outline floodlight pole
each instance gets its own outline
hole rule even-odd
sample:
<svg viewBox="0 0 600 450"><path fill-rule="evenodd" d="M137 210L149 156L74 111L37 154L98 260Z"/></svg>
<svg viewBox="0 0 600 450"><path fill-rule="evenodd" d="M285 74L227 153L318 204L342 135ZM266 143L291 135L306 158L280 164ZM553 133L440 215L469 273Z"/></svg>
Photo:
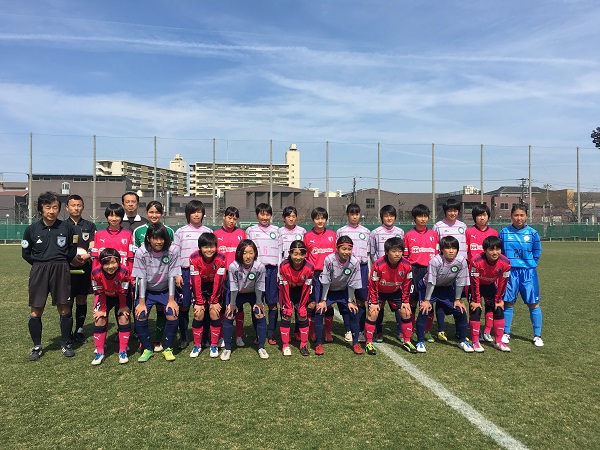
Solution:
<svg viewBox="0 0 600 450"><path fill-rule="evenodd" d="M377 148L378 157L377 159L378 163L377 164L377 211L381 211L381 184L380 179L381 181L380 174L380 144L378 141Z"/></svg>
<svg viewBox="0 0 600 450"><path fill-rule="evenodd" d="M92 189L92 221L95 222L97 221L96 196L96 183L97 179L96 172L96 162L97 158L96 147L96 135L93 135L93 165L92 182L93 180Z"/></svg>
<svg viewBox="0 0 600 450"><path fill-rule="evenodd" d="M328 213L330 218L332 217L331 213L329 210L329 143L330 142L326 141L326 209Z"/></svg>
<svg viewBox="0 0 600 450"><path fill-rule="evenodd" d="M157 140L155 135L154 138L154 183L153 196L153 200L157 201Z"/></svg>
<svg viewBox="0 0 600 450"><path fill-rule="evenodd" d="M576 149L577 167L577 212L578 224L581 224L581 206L580 185L580 150L579 145Z"/></svg>
<svg viewBox="0 0 600 450"><path fill-rule="evenodd" d="M218 200L217 198L216 181L216 138L213 138L213 153L212 176L212 215L213 227L216 223L216 212Z"/></svg>
<svg viewBox="0 0 600 450"><path fill-rule="evenodd" d="M483 144L481 144L480 147L480 203L484 204L484 193L483 188L484 184L483 177L483 169L484 165L483 160Z"/></svg>
<svg viewBox="0 0 600 450"><path fill-rule="evenodd" d="M28 194L29 199L28 204L28 224L31 225L33 217L33 205L32 176L32 172L33 150L33 141L32 143L33 136L31 131L30 134L29 169L29 173Z"/></svg>
<svg viewBox="0 0 600 450"><path fill-rule="evenodd" d="M529 213L532 220L533 222L534 214L532 202L532 172L531 174L532 168L532 159L531 146L530 144L528 148L529 166L528 171L529 184L528 188L529 202Z"/></svg>
<svg viewBox="0 0 600 450"><path fill-rule="evenodd" d="M432 190L432 212L433 222L437 221L436 220L437 215L436 208L435 185L435 175L434 152L434 143L432 143L431 148L431 170L432 176L431 174Z"/></svg>

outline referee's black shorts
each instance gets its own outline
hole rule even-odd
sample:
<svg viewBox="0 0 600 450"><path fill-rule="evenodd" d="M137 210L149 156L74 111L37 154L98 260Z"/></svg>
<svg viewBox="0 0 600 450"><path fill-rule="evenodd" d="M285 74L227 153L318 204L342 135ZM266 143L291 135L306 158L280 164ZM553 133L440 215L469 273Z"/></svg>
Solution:
<svg viewBox="0 0 600 450"><path fill-rule="evenodd" d="M53 306L64 304L72 304L73 300L70 296L71 286L71 278L69 264L66 262L47 262L43 263L34 263L31 269L29 280L29 307L45 308L48 294L51 294Z"/></svg>

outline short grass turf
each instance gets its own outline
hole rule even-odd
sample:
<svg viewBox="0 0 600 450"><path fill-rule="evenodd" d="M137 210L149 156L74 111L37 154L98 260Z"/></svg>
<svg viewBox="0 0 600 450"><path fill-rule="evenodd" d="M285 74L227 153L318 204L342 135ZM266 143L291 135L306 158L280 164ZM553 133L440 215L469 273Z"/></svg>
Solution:
<svg viewBox="0 0 600 450"><path fill-rule="evenodd" d="M101 366L90 366L94 350L91 342L78 347L74 359L60 355L57 310L49 306L44 315L44 356L33 364L26 359L32 345L28 333L27 279L29 267L20 257L19 246L0 246L0 412L0 445L4 448L231 448L314 449L391 448L499 448L497 444L382 354L356 356L342 339L342 324L334 323L335 343L325 345L326 355L301 358L296 345L292 358L283 358L278 347L269 345L270 360L260 360L253 345L233 351L230 362L209 358L206 350L196 359L188 358L189 348L169 364L159 354L143 365L130 353L130 364L119 366L116 344L112 342L114 322L109 329L107 357ZM410 355L402 351L393 337L396 329L390 313L386 311L385 344L529 448L598 448L600 409L600 385L597 374L600 353L596 344L599 282L598 243L551 243L544 243L540 268L545 348L535 348L531 343L532 332L528 311L521 301L516 304L510 354L502 353L487 345L484 354L464 354L453 342L429 344L425 355ZM452 318L446 318L447 334L453 336ZM89 313L85 330L88 337L93 332ZM245 331L246 342L253 341L249 323Z"/></svg>

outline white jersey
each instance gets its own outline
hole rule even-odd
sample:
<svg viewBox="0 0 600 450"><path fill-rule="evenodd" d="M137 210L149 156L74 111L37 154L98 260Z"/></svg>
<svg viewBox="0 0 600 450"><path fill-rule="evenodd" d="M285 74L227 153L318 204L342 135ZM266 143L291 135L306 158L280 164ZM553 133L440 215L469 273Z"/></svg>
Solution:
<svg viewBox="0 0 600 450"><path fill-rule="evenodd" d="M289 248L292 242L296 240L303 240L304 235L306 234L306 230L302 227L296 226L292 229L290 229L285 226L280 227L278 231L280 244L282 251L282 258L284 259L288 257L289 252Z"/></svg>
<svg viewBox="0 0 600 450"><path fill-rule="evenodd" d="M258 250L258 260L265 265L271 265L278 266L281 258L281 250L279 236L279 230L277 226L271 225L264 227L258 224L249 227L245 230L247 238L252 240L255 244Z"/></svg>
<svg viewBox="0 0 600 450"><path fill-rule="evenodd" d="M459 244L459 254L466 258L467 258L467 252L466 231L467 227L465 223L457 219L452 225L448 223L446 219L439 221L433 226L433 230L438 234L440 240L445 236L454 236L458 240Z"/></svg>
<svg viewBox="0 0 600 450"><path fill-rule="evenodd" d="M352 254L357 257L361 264L367 264L369 259L369 245L370 231L365 227L361 225L354 226L347 224L337 230L336 235L338 239L341 236L347 236L351 238L353 242Z"/></svg>
<svg viewBox="0 0 600 450"><path fill-rule="evenodd" d="M371 231L369 242L369 251L371 259L371 263L384 256L385 256L384 246L386 241L391 238L394 237L404 238L404 230L396 226L388 227L383 225Z"/></svg>
<svg viewBox="0 0 600 450"><path fill-rule="evenodd" d="M246 293L255 292L257 287L259 290L264 292L265 288L265 278L266 270L264 265L256 259L248 269L236 261L232 262L228 269L229 287L231 291L236 291L240 293Z"/></svg>
<svg viewBox="0 0 600 450"><path fill-rule="evenodd" d="M322 284L330 284L329 291L339 291L351 287L355 289L359 289L363 287L359 260L352 254L345 262L341 262L337 253L332 253L325 258L323 271L320 275L319 280Z"/></svg>
<svg viewBox="0 0 600 450"><path fill-rule="evenodd" d="M166 291L169 287L169 278L181 275L181 268L179 264L179 259L176 250L171 246L167 252L163 251L159 252L149 251L143 246L136 250L132 273L132 277L137 278L145 279L147 283L146 285L147 291Z"/></svg>
<svg viewBox="0 0 600 450"><path fill-rule="evenodd" d="M453 285L455 282L457 288L467 286L471 283L470 282L467 259L458 254L453 261L449 262L443 256L438 254L433 257L429 262L426 275L424 281L431 284L444 287Z"/></svg>
<svg viewBox="0 0 600 450"><path fill-rule="evenodd" d="M213 231L209 228L203 225L197 227L188 223L187 225L181 227L175 232L173 245L179 254L180 261L180 266L184 268L189 268L190 264L190 257L192 253L198 250L198 239L201 234L206 233L212 233Z"/></svg>

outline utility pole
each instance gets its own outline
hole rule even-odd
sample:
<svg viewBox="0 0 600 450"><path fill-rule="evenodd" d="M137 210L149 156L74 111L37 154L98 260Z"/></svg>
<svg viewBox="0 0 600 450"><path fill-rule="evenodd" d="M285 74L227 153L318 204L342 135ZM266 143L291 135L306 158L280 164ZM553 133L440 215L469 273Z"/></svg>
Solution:
<svg viewBox="0 0 600 450"><path fill-rule="evenodd" d="M356 176L354 176L353 179L353 186L352 203L356 203Z"/></svg>
<svg viewBox="0 0 600 450"><path fill-rule="evenodd" d="M521 183L521 193L520 204L525 204L524 198L525 192L525 184L527 180L526 178L522 178L520 179Z"/></svg>

